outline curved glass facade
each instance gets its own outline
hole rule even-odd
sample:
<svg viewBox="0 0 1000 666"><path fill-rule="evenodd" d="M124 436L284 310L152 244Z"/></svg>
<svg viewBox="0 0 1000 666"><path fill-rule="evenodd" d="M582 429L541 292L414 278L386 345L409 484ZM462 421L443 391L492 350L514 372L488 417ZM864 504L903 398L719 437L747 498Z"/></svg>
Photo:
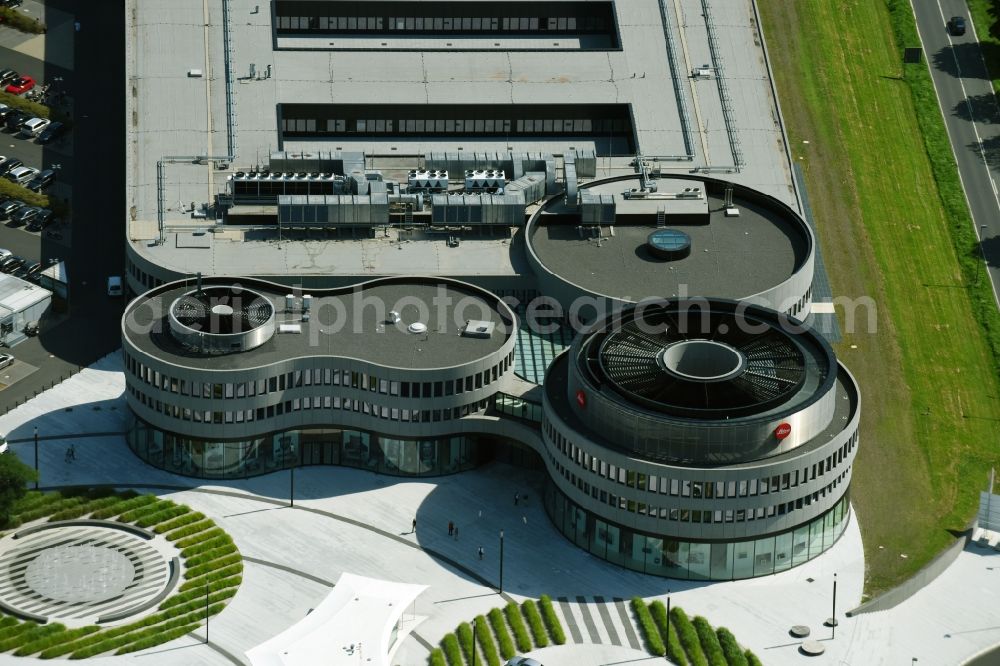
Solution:
<svg viewBox="0 0 1000 666"><path fill-rule="evenodd" d="M199 439L162 431L134 418L127 436L129 446L142 460L156 467L182 475L200 478L246 478L292 467L311 465L339 465L364 469L388 475L412 477L445 475L475 468L481 460L485 438L471 435L457 435L427 439L399 439L364 431L333 428L314 428L289 430L247 440L221 441Z"/></svg>
<svg viewBox="0 0 1000 666"><path fill-rule="evenodd" d="M810 522L785 532L751 540L719 542L698 542L673 539L641 533L631 528L605 521L575 504L551 482L546 484L545 503L547 512L555 527L578 546L607 561L644 573L672 578L695 580L728 580L756 577L780 572L813 559L831 547L841 535L849 520L849 491L845 493L832 509Z"/></svg>

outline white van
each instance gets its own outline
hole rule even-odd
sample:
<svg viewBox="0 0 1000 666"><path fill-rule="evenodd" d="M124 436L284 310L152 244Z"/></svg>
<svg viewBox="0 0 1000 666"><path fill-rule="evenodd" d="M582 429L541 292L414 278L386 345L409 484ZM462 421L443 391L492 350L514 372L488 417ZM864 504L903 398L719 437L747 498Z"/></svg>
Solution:
<svg viewBox="0 0 1000 666"><path fill-rule="evenodd" d="M107 279L107 295L111 297L118 297L123 296L123 285L121 276L109 276Z"/></svg>
<svg viewBox="0 0 1000 666"><path fill-rule="evenodd" d="M19 133L22 138L29 139L35 137L48 126L51 122L50 120L42 118L31 118L23 124Z"/></svg>

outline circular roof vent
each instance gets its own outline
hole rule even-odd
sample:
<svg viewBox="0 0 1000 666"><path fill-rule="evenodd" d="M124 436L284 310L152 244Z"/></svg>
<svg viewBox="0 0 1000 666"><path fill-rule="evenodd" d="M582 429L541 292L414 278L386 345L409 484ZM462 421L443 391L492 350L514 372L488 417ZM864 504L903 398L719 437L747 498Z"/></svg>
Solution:
<svg viewBox="0 0 1000 666"><path fill-rule="evenodd" d="M275 309L272 303L261 294L236 286L207 286L202 289L189 292L176 299L171 305L169 320L174 338L184 346L201 353L215 354L249 350L264 343L273 335L275 328Z"/></svg>
<svg viewBox="0 0 1000 666"><path fill-rule="evenodd" d="M654 410L677 415L705 418L724 418L756 413L782 403L792 397L805 380L807 372L805 354L790 334L773 325L748 314L724 310L693 310L688 312L649 307L633 318L619 321L613 329L598 333L587 343L590 370L630 401Z"/></svg>
<svg viewBox="0 0 1000 666"><path fill-rule="evenodd" d="M408 325L407 329L410 333L417 334L427 333L427 327L425 323L419 322L415 322Z"/></svg>

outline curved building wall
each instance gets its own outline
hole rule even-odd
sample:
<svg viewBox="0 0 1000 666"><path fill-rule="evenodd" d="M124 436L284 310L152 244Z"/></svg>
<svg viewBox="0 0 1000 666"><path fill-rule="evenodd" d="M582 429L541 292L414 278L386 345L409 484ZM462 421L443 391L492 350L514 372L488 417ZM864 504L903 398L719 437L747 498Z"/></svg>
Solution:
<svg viewBox="0 0 1000 666"><path fill-rule="evenodd" d="M770 288L756 293L738 296L743 301L782 312L799 320L805 320L811 312L812 286L815 267L815 237L809 225L787 205L768 195L737 184L732 184L736 197L778 211L784 216L797 221L801 233L808 241L809 248L806 256L795 272L786 279ZM536 279L538 292L558 302L567 314L576 313L583 303L597 303L597 310L585 305L576 320L590 321L636 302L608 296L586 288L554 272L547 267L532 247L531 238L542 219L545 206L540 206L527 222L525 229L527 261ZM686 174L685 179L699 181L723 190L729 182L717 179ZM582 189L611 182L636 180L634 174L587 183ZM691 294L695 296L718 296L721 294ZM659 294L660 298L671 294Z"/></svg>

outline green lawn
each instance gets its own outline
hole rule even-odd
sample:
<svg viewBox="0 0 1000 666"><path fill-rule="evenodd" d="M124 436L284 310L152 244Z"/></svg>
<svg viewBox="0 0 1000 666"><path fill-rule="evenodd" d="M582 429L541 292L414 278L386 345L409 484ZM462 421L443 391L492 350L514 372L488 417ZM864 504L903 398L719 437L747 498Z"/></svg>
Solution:
<svg viewBox="0 0 1000 666"><path fill-rule="evenodd" d="M916 111L919 103L925 128L941 119L927 111L934 98L914 98L908 81L922 72L902 69L888 8L909 12L907 3L890 0L760 0L760 10L795 160L803 165L835 296L871 296L878 305L878 331L846 333L837 353L860 381L862 392L862 436L851 492L865 542L868 594L876 594L906 579L954 540L949 530L963 530L973 515L989 467L999 463L1000 400L996 358L980 320L997 321L982 288L969 290L975 267L971 243L972 231L946 143L939 151L940 135L930 131L926 145ZM939 177L951 170L940 191L926 146L931 148Z"/></svg>
<svg viewBox="0 0 1000 666"><path fill-rule="evenodd" d="M993 80L994 90L1000 83L1000 55L1000 0L966 0L976 29L976 36L980 40L982 53L988 69Z"/></svg>

